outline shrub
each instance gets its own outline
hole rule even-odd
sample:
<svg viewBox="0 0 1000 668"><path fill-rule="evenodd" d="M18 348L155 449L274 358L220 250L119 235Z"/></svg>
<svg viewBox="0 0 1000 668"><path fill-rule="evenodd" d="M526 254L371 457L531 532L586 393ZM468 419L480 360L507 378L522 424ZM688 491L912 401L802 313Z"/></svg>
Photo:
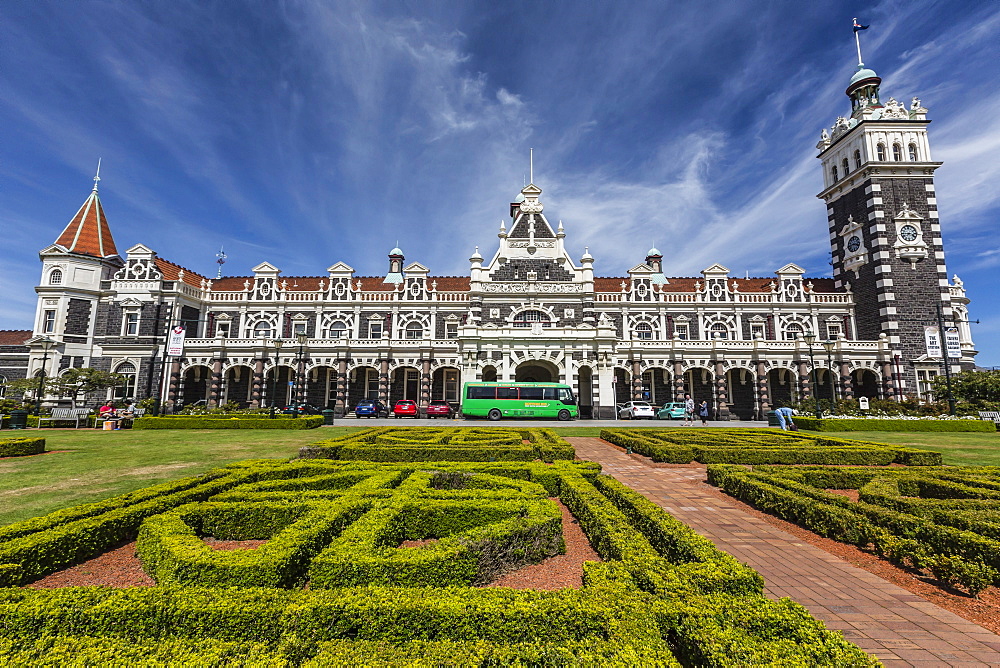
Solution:
<svg viewBox="0 0 1000 668"><path fill-rule="evenodd" d="M961 587L974 597L978 598L979 594L991 585L997 578L998 574L996 570L980 563L969 562L958 556L948 555L937 555L930 559L927 565L935 578L952 587Z"/></svg>
<svg viewBox="0 0 1000 668"><path fill-rule="evenodd" d="M0 439L0 457L11 457L33 455L45 452L45 438L29 438L6 438Z"/></svg>
<svg viewBox="0 0 1000 668"><path fill-rule="evenodd" d="M323 424L323 416L304 416L295 418L283 416L270 419L262 416L218 417L145 417L135 420L133 429L288 429L297 430L317 428Z"/></svg>
<svg viewBox="0 0 1000 668"><path fill-rule="evenodd" d="M993 422L975 419L944 419L940 420L922 419L848 419L826 418L818 420L814 417L796 416L794 420L796 425L803 429L822 432L827 431L876 431L899 432L996 432L996 427Z"/></svg>

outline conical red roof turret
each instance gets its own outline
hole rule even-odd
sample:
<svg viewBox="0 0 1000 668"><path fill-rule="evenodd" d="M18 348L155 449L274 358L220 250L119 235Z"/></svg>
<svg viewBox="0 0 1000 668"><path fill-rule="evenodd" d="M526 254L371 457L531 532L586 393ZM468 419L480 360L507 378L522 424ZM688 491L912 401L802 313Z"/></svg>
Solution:
<svg viewBox="0 0 1000 668"><path fill-rule="evenodd" d="M98 257L105 257L118 254L98 193L97 182L101 179L96 175L94 188L89 196L55 242L70 252Z"/></svg>

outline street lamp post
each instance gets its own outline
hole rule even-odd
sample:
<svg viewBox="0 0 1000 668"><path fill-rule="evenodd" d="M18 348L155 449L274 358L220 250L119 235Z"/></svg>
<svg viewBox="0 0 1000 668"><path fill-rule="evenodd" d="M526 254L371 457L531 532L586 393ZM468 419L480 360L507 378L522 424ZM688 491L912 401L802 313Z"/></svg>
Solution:
<svg viewBox="0 0 1000 668"><path fill-rule="evenodd" d="M836 341L832 340L827 340L822 344L827 353L828 367L828 371L830 379L831 414L837 414L836 384L835 377L833 374L832 359L832 352L836 345Z"/></svg>
<svg viewBox="0 0 1000 668"><path fill-rule="evenodd" d="M275 414L276 389L278 382L278 363L280 350L284 342L282 339L276 339L278 338L270 340L275 349L275 359L272 377L271 389L269 418L274 420Z"/></svg>
<svg viewBox="0 0 1000 668"><path fill-rule="evenodd" d="M35 403L35 415L39 417L42 398L44 391L44 385L46 377L46 366L49 352L56 342L52 338L45 336L37 342L42 346L43 352L43 358L41 364L41 372L39 376L39 382L36 394Z"/></svg>
<svg viewBox="0 0 1000 668"><path fill-rule="evenodd" d="M306 342L308 338L307 334L303 332L296 333L296 338L299 345L297 355L296 372L293 381L293 390L292 394L295 405L295 409L293 412L293 417L298 417L298 406L303 402L300 396L302 394L303 378L304 351Z"/></svg>
<svg viewBox="0 0 1000 668"><path fill-rule="evenodd" d="M816 419L822 419L822 414L819 405L819 401L816 393L817 377L812 344L816 341L816 336L812 331L808 331L803 335L803 339L806 343L808 347L808 352L810 360L811 372L811 394L815 402L815 415Z"/></svg>

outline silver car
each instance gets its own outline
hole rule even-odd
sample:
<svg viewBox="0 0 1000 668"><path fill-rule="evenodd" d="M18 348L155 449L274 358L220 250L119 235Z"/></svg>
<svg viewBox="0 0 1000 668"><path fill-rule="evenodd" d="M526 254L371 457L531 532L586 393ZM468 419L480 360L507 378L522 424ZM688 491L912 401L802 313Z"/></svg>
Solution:
<svg viewBox="0 0 1000 668"><path fill-rule="evenodd" d="M631 401L624 404L619 410L618 414L620 419L655 419L655 412L653 408L648 402L642 401Z"/></svg>

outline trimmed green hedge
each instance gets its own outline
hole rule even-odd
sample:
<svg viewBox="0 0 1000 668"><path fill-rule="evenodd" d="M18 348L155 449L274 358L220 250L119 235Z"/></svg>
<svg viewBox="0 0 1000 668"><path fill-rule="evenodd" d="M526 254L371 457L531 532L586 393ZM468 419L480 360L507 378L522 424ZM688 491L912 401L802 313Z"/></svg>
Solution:
<svg viewBox="0 0 1000 668"><path fill-rule="evenodd" d="M912 420L874 419L843 419L823 418L818 420L813 417L795 416L794 420L796 425L803 429L820 432L835 431L876 431L899 432L997 432L997 426L991 421L964 419L954 420L934 420L916 419Z"/></svg>
<svg viewBox="0 0 1000 668"><path fill-rule="evenodd" d="M133 429L288 429L297 430L317 428L323 424L323 416L279 417L273 419L258 416L225 418L211 417L145 417L134 420Z"/></svg>
<svg viewBox="0 0 1000 668"><path fill-rule="evenodd" d="M651 458L657 462L719 464L723 463L753 465L774 464L797 465L842 465L885 466L894 463L916 466L940 465L942 461L941 453L902 446L818 436L793 432L756 429L699 429L695 430L661 429L606 429L601 431L601 438L615 444Z"/></svg>
<svg viewBox="0 0 1000 668"><path fill-rule="evenodd" d="M13 457L40 454L45 452L45 438L27 438L6 438L0 439L0 457Z"/></svg>
<svg viewBox="0 0 1000 668"><path fill-rule="evenodd" d="M300 449L299 458L311 458L384 462L453 461L475 461L479 462L540 460L548 462L575 459L575 449L549 428L523 428L413 427L379 427L313 443Z"/></svg>
<svg viewBox="0 0 1000 668"><path fill-rule="evenodd" d="M0 662L32 665L42 655L97 665L141 665L144 661L198 665L438 665L456 663L551 665L876 665L871 658L790 601L764 598L762 578L631 489L600 473L596 464L560 461L553 464L531 462L387 464L313 459L284 462L261 460L237 463L210 473L0 529L0 576L19 585L139 535L139 554L161 586L149 588L0 589ZM542 591L465 587L561 549L560 513L548 496L558 496L573 514L604 561L585 563L583 588ZM201 539L208 536L233 540L258 539L269 541L256 549L212 552ZM439 539L421 547L399 548L400 540Z"/></svg>

